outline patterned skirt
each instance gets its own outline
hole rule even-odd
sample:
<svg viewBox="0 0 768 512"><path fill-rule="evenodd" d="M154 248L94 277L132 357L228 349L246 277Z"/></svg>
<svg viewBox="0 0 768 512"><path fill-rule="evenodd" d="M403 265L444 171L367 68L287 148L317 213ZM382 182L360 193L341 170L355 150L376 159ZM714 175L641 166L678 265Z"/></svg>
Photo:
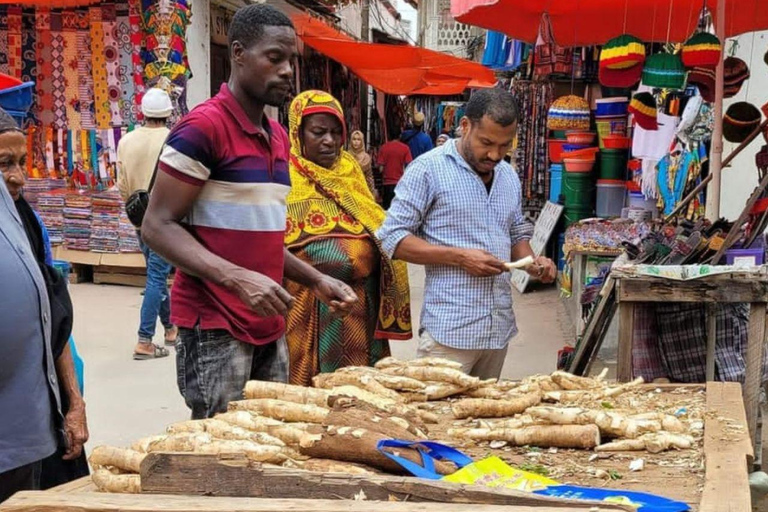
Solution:
<svg viewBox="0 0 768 512"><path fill-rule="evenodd" d="M319 301L308 288L287 280L286 290L294 296L295 302L288 314L286 335L291 359L290 384L311 386L311 378L320 373L328 373L345 366L370 366L382 358L390 355L388 340L374 339L379 309L379 278L380 256L375 244L368 238L324 237L315 240L292 251L296 256L326 274L342 281L351 287L360 299L349 314L343 318L332 315L326 305Z"/></svg>

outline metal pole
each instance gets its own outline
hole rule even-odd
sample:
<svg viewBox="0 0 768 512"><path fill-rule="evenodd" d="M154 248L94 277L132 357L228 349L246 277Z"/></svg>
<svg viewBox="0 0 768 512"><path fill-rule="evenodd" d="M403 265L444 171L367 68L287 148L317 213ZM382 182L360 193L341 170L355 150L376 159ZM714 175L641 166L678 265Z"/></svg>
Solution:
<svg viewBox="0 0 768 512"><path fill-rule="evenodd" d="M370 141L368 122L369 98L369 89L368 84L360 80L360 128L364 135L364 139L367 146ZM370 0L361 0L361 32L360 36L362 41L366 42L370 41L370 29L369 25L370 17Z"/></svg>
<svg viewBox="0 0 768 512"><path fill-rule="evenodd" d="M724 88L724 65L722 57L716 69L716 92L714 114L714 124L709 171L712 177L712 181L708 188L706 207L706 217L713 221L720 217L721 177L723 145L723 110ZM725 0L718 0L716 16L716 32L721 41L725 41L725 17L726 13Z"/></svg>

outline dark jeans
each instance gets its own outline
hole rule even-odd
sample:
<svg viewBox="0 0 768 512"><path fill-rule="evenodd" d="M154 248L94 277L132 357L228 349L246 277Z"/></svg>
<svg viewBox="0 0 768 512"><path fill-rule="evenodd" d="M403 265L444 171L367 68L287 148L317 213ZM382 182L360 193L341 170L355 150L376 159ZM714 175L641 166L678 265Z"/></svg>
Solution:
<svg viewBox="0 0 768 512"><path fill-rule="evenodd" d="M256 346L239 341L225 330L204 330L197 327L193 329L179 328L179 340L176 344L177 360L177 385L187 405L192 411L192 419L204 419L226 411L229 402L243 399L243 390L247 381L251 379L287 383L289 375L289 358L287 344L284 336L272 343Z"/></svg>
<svg viewBox="0 0 768 512"><path fill-rule="evenodd" d="M140 321L138 336L141 341L151 342L155 334L157 320L158 316L166 330L172 327L170 319L170 296L167 285L167 279L172 269L171 265L142 242L139 242L146 261L146 286L141 308Z"/></svg>
<svg viewBox="0 0 768 512"><path fill-rule="evenodd" d="M395 196L395 191L396 185L382 185L382 207L386 210L388 210Z"/></svg>
<svg viewBox="0 0 768 512"><path fill-rule="evenodd" d="M42 461L38 461L5 472L0 474L0 503L5 501L17 492L28 490L40 490L40 480Z"/></svg>

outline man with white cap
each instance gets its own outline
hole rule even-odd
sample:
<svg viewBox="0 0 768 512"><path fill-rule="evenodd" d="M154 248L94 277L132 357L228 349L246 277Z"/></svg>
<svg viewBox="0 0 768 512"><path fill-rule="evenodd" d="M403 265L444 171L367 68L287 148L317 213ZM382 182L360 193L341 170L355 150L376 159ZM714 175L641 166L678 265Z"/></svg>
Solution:
<svg viewBox="0 0 768 512"><path fill-rule="evenodd" d="M433 148L432 140L428 134L423 131L423 126L426 118L422 112L416 112L413 117L413 127L404 131L401 138L402 142L408 145L413 159L418 158L421 154L425 153Z"/></svg>
<svg viewBox="0 0 768 512"><path fill-rule="evenodd" d="M137 190L148 190L156 163L169 132L167 121L174 109L168 93L158 88L151 88L143 95L141 107L144 118L144 125L135 129L121 138L117 149L118 163L118 187L122 196L125 201ZM133 359L142 360L168 356L168 349L153 343L158 315L165 329L165 345L174 345L179 331L170 321L170 300L167 285L167 279L172 266L142 242L141 247L146 259L147 271L146 285L141 309L140 324L138 332L138 342L134 348Z"/></svg>

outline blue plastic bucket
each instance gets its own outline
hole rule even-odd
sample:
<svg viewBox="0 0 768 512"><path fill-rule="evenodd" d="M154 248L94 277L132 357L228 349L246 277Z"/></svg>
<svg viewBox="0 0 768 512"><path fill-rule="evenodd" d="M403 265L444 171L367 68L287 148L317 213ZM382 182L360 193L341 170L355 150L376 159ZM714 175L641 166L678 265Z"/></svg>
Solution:
<svg viewBox="0 0 768 512"><path fill-rule="evenodd" d="M35 82L26 82L20 85L0 90L0 107L7 111L9 110L26 113L32 104Z"/></svg>
<svg viewBox="0 0 768 512"><path fill-rule="evenodd" d="M552 164L549 170L550 174L550 189L549 202L558 203L562 192L563 168L562 164Z"/></svg>

